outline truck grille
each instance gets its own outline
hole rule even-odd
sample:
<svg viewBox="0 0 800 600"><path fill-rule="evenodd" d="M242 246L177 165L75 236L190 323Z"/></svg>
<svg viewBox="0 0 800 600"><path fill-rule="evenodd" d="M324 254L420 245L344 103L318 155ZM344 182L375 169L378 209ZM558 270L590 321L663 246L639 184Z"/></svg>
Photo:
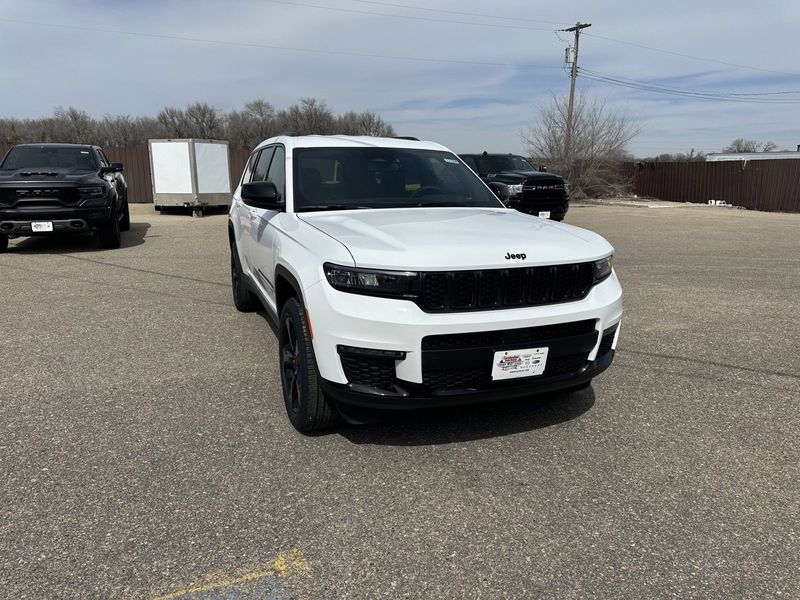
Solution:
<svg viewBox="0 0 800 600"><path fill-rule="evenodd" d="M61 206L71 206L76 204L80 199L78 187L50 186L44 185L40 187L0 187L0 205L14 207Z"/></svg>
<svg viewBox="0 0 800 600"><path fill-rule="evenodd" d="M533 306L582 299L589 293L593 282L593 263L579 263L574 264L508 269L444 272L427 272L421 274L421 295L418 300L419 307L429 312L448 312Z"/></svg>

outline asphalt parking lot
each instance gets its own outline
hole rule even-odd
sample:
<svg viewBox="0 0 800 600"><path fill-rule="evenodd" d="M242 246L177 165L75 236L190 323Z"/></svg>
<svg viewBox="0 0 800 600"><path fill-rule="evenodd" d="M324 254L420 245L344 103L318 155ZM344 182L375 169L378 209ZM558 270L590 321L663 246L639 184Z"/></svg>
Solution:
<svg viewBox="0 0 800 600"><path fill-rule="evenodd" d="M625 291L625 311L616 363L586 391L522 402L408 416L370 427L345 427L324 436L304 437L290 427L281 401L274 335L264 314L237 314L230 301L225 214L195 219L186 215L159 215L149 206L134 206L132 231L123 235L123 249L102 252L89 239L61 238L14 240L0 259L0 432L0 598L301 598L800 598L800 271L800 217L701 207L646 208L618 206L575 207L566 221L599 231L615 245L617 270Z"/></svg>

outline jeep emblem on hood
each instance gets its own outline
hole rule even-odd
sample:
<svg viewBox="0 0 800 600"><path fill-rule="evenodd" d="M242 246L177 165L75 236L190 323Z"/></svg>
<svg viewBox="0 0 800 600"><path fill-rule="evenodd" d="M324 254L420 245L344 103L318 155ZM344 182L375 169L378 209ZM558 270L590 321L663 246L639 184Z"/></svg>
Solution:
<svg viewBox="0 0 800 600"><path fill-rule="evenodd" d="M526 254L522 253L515 254L509 253L507 253L505 257L508 260L514 259L518 259L525 260L526 256Z"/></svg>

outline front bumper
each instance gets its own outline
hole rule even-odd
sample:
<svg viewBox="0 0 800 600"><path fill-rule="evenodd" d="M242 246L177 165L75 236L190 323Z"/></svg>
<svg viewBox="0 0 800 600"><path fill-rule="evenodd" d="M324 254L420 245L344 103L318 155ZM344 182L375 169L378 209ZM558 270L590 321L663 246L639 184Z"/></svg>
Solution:
<svg viewBox="0 0 800 600"><path fill-rule="evenodd" d="M622 313L621 289L615 273L597 286L582 300L541 306L460 313L425 313L413 302L351 294L334 290L325 280L307 288L304 300L309 310L316 361L327 392L342 402L367 406L404 408L522 396L580 385L603 371L612 360ZM483 378L470 376L470 369L491 370L492 351L536 347L540 344L535 334L516 344L523 330L567 326L577 322L587 323L590 328L540 342L553 347L553 354L570 360L567 366L539 376L494 383ZM349 379L344 366L348 349L383 351L394 363L389 376L393 381L382 385L368 385ZM445 338L466 334L499 334L481 347L431 348L431 338L438 336ZM375 366L350 356L349 373L370 371L364 377L376 377ZM472 383L464 385L456 378L449 382L447 373L433 373L437 368L463 372Z"/></svg>
<svg viewBox="0 0 800 600"><path fill-rule="evenodd" d="M11 236L20 236L43 235L32 232L31 222L51 222L53 226L53 232L72 233L82 232L107 223L111 216L111 207L100 207L53 207L0 209L0 234Z"/></svg>
<svg viewBox="0 0 800 600"><path fill-rule="evenodd" d="M518 399L575 388L588 383L610 366L616 351L612 350L592 361L577 373L552 377L521 379L510 385L505 385L490 389L462 390L445 390L432 393L423 386L407 385L400 391L391 392L382 390L367 389L349 384L338 384L322 380L323 391L338 402L350 406L373 409L406 410L442 407Z"/></svg>

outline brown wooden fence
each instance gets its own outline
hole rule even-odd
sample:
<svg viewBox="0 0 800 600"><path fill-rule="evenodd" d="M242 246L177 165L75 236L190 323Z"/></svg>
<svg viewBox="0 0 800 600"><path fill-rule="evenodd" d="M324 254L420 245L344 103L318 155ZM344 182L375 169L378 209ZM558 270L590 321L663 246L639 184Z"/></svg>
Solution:
<svg viewBox="0 0 800 600"><path fill-rule="evenodd" d="M723 200L730 204L756 210L775 212L800 212L800 158L796 159L704 162L624 163L624 173L632 181L634 192L640 196L679 202L706 203L710 200Z"/></svg>

